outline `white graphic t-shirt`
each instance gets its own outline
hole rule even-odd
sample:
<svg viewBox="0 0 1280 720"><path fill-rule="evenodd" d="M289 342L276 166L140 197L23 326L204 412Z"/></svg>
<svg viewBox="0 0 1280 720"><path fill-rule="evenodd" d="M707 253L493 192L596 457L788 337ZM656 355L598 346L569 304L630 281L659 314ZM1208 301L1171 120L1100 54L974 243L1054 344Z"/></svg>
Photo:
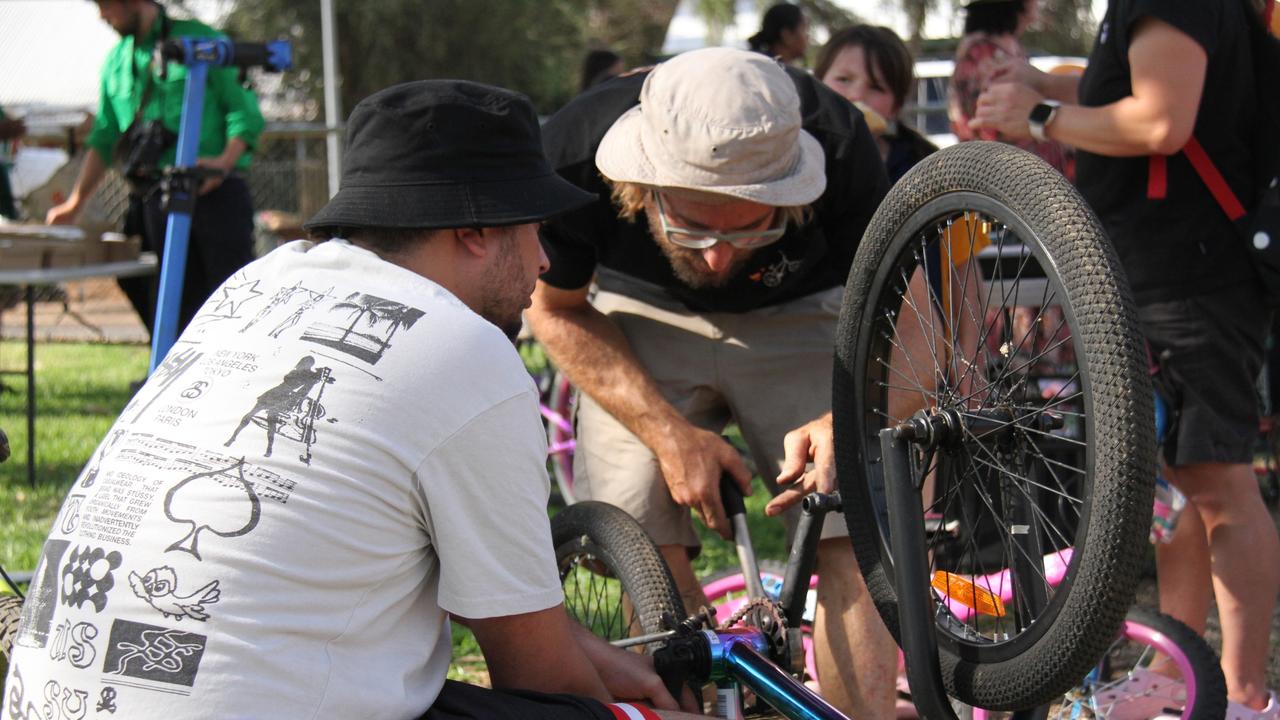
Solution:
<svg viewBox="0 0 1280 720"><path fill-rule="evenodd" d="M503 333L433 282L341 241L314 244L298 240L245 267L213 294L156 371L122 413L70 490L35 569L7 680L0 718L19 720L238 718L417 718L430 706L444 682L451 649L447 612L478 618L538 611L562 602L545 508L549 490L536 390L513 346Z"/></svg>

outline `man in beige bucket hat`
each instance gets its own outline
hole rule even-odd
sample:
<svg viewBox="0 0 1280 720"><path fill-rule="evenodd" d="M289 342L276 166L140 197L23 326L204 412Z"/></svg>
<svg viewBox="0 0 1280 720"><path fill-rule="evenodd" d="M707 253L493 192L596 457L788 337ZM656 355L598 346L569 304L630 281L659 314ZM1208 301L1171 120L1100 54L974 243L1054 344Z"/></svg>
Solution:
<svg viewBox="0 0 1280 720"><path fill-rule="evenodd" d="M798 501L803 488L834 489L834 471L829 462L830 433L818 434L812 420L830 411L834 335L844 282L864 228L887 189L886 173L861 115L852 105L803 72L785 68L763 54L714 47L681 55L649 71L613 79L580 96L549 120L543 129L548 158L563 177L601 199L543 225L542 240L551 263L539 282L526 320L578 389L574 495L614 503L636 516L663 550L690 609L706 603L689 563L700 547L689 509L723 536L729 530L717 487L723 472L749 491L752 472L720 432L735 421L766 484L777 496L767 510L772 516ZM820 551L817 628L819 672L824 696L850 715L865 718L893 717L896 651L864 588L841 517L829 517Z"/></svg>

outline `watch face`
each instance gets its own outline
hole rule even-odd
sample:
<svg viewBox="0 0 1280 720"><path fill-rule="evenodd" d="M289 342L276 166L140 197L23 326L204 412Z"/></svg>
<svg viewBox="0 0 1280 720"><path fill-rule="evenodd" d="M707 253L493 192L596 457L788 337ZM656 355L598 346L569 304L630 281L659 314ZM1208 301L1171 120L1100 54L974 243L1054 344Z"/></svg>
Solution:
<svg viewBox="0 0 1280 720"><path fill-rule="evenodd" d="M1031 122L1043 125L1051 116L1056 106L1045 103L1037 103L1030 114Z"/></svg>

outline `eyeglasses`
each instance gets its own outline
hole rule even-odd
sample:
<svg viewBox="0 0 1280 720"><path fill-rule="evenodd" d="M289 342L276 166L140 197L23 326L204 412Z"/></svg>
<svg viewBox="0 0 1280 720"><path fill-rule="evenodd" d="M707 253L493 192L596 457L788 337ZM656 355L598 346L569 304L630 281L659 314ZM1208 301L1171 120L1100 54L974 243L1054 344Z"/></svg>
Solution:
<svg viewBox="0 0 1280 720"><path fill-rule="evenodd" d="M708 249L720 242L726 242L738 249L753 249L763 247L776 242L783 237L787 228L787 219L785 214L775 211L775 216L781 216L781 223L765 230L754 230L724 233L705 229L696 230L672 226L668 223L661 192L654 192L661 228L669 241L676 245L691 249Z"/></svg>

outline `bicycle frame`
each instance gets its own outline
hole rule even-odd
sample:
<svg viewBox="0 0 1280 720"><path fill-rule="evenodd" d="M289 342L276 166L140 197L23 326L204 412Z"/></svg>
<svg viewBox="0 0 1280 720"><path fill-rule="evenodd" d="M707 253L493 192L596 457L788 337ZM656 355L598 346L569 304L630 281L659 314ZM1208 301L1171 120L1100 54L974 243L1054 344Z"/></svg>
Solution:
<svg viewBox="0 0 1280 720"><path fill-rule="evenodd" d="M687 629L673 638L654 654L655 667L674 692L679 692L681 683L687 678L699 682L714 682L717 686L716 714L729 720L739 720L743 717L742 687L749 688L763 701L789 718L800 720L849 720L844 715L769 659L770 644L763 632L755 628L733 628L716 631L707 630L695 631Z"/></svg>

